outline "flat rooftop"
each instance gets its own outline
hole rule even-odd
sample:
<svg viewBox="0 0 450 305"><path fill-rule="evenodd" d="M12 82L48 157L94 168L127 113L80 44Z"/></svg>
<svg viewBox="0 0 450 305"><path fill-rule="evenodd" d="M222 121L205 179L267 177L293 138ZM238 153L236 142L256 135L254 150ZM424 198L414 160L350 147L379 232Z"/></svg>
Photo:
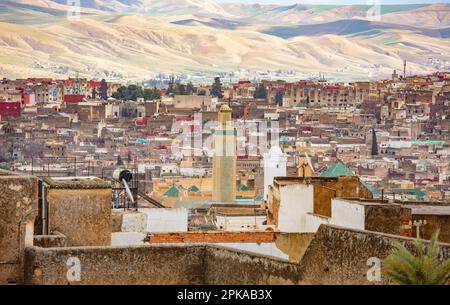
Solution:
<svg viewBox="0 0 450 305"><path fill-rule="evenodd" d="M44 178L44 182L51 188L60 189L102 189L111 188L111 183L96 177L48 177Z"/></svg>
<svg viewBox="0 0 450 305"><path fill-rule="evenodd" d="M434 205L434 206L423 204L425 205L403 205L403 206L411 209L412 214L421 215L450 215L450 206L438 206Z"/></svg>

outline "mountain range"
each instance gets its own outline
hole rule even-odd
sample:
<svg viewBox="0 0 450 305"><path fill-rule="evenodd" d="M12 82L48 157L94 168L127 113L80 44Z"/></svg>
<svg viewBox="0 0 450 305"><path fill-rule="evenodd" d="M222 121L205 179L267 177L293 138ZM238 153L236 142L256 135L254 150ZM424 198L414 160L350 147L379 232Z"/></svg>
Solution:
<svg viewBox="0 0 450 305"><path fill-rule="evenodd" d="M45 76L60 77L76 73L90 77L118 76L126 79L139 80L150 78L156 73L213 73L246 69L255 70L291 70L305 77L321 72L338 79L362 79L386 77L395 69L401 69L403 60L407 60L409 73L427 73L437 70L450 69L450 4L381 5L379 16L372 17L372 7L365 5L305 5L299 4L287 6L271 5L222 4L209 0L81 0L80 19L67 19L72 9L66 0L0 0L0 77L12 77Z"/></svg>

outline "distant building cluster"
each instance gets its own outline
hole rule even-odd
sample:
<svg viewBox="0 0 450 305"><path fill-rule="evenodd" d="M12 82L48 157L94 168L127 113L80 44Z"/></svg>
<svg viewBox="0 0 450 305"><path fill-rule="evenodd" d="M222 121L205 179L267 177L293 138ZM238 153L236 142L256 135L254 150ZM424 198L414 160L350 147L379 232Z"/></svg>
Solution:
<svg viewBox="0 0 450 305"><path fill-rule="evenodd" d="M217 77L212 85L172 84L161 90L82 79L54 80L47 79L5 80L0 81L0 166L8 171L0 170L0 205L7 215L18 215L0 223L0 229L15 233L0 236L0 242L8 251L0 253L0 283L67 283L64 270L66 256L83 258L83 283L260 283L368 283L360 278L369 258L387 256L389 249L382 247L394 240L410 237L429 239L439 229L439 241L450 242L450 73L403 77L394 72L391 79L373 82L333 83L325 81L240 81L225 87ZM191 279L180 269L170 271L176 260L161 260L157 248L138 248L150 244L167 244L165 255L184 255L191 262L190 251L198 257L208 256L211 261L203 260L200 266L211 263L220 270L224 264L233 270L254 270L238 280L223 272ZM243 259L241 251L265 255L262 269ZM226 255L216 248L170 248L174 244L227 245ZM106 266L97 260L99 256L128 272L107 276ZM342 260L349 248L356 252L354 269L341 272L349 264ZM155 273L148 267L155 262L165 267ZM169 280L166 274L177 274ZM149 261L145 268L138 264ZM113 97L126 96L126 100Z"/></svg>

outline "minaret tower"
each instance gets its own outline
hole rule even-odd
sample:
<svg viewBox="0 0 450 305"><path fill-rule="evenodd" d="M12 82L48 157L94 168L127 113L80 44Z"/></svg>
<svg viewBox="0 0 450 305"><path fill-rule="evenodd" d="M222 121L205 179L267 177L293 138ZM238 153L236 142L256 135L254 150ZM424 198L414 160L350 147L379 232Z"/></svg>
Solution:
<svg viewBox="0 0 450 305"><path fill-rule="evenodd" d="M213 168L213 194L212 198L213 204L231 204L235 203L236 199L237 186L236 185L236 174L237 168L236 164L237 160L237 131L232 125L232 109L226 104L221 106L218 116L219 126L214 132L214 145Z"/></svg>

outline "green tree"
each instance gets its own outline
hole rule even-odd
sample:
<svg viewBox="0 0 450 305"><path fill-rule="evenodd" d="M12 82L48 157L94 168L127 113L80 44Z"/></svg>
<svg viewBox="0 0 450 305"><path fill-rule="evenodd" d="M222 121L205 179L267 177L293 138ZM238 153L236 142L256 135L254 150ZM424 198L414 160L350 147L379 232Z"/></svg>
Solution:
<svg viewBox="0 0 450 305"><path fill-rule="evenodd" d="M136 85L129 85L127 89L127 100L130 100L137 101L138 98L143 98L144 96L142 88Z"/></svg>
<svg viewBox="0 0 450 305"><path fill-rule="evenodd" d="M439 247L438 242L439 230L432 237L430 241L427 250L422 240L417 239L413 241L414 251L410 252L401 242L393 242L393 249L391 253L383 262L383 273L396 282L400 284L411 285L444 285L450 278L450 259L442 262L439 259Z"/></svg>
<svg viewBox="0 0 450 305"><path fill-rule="evenodd" d="M187 94L186 90L186 86L183 84L178 84L177 87L177 94L180 95L185 95Z"/></svg>
<svg viewBox="0 0 450 305"><path fill-rule="evenodd" d="M143 90L143 96L145 100L151 100L160 99L161 97L161 93L159 89L155 88L152 89L146 88L144 89Z"/></svg>
<svg viewBox="0 0 450 305"><path fill-rule="evenodd" d="M127 93L127 87L125 86L120 86L117 91L113 93L112 97L116 99L123 100L125 100Z"/></svg>
<svg viewBox="0 0 450 305"><path fill-rule="evenodd" d="M155 87L153 90L153 99L161 99L161 90L159 90L159 89Z"/></svg>
<svg viewBox="0 0 450 305"><path fill-rule="evenodd" d="M192 95L194 93L195 89L192 83L193 82L189 82L186 86L186 94L188 95Z"/></svg>
<svg viewBox="0 0 450 305"><path fill-rule="evenodd" d="M375 129L372 129L372 140L371 155L373 156L377 156L379 154L378 149L377 139Z"/></svg>
<svg viewBox="0 0 450 305"><path fill-rule="evenodd" d="M168 95L175 94L176 86L175 80L174 76L171 76L169 81L168 86L166 93L166 95Z"/></svg>
<svg viewBox="0 0 450 305"><path fill-rule="evenodd" d="M256 89L253 97L256 99L267 99L267 97L268 93L266 88L263 84L259 84Z"/></svg>
<svg viewBox="0 0 450 305"><path fill-rule="evenodd" d="M223 98L222 85L221 80L220 82L220 77L215 77L214 80L214 82L212 86L210 95L213 97L215 97L221 99Z"/></svg>
<svg viewBox="0 0 450 305"><path fill-rule="evenodd" d="M108 85L105 79L102 79L100 89L100 96L102 100L107 100L108 98Z"/></svg>
<svg viewBox="0 0 450 305"><path fill-rule="evenodd" d="M275 103L279 106L283 106L283 98L284 98L282 93L279 91L277 91L275 97Z"/></svg>

